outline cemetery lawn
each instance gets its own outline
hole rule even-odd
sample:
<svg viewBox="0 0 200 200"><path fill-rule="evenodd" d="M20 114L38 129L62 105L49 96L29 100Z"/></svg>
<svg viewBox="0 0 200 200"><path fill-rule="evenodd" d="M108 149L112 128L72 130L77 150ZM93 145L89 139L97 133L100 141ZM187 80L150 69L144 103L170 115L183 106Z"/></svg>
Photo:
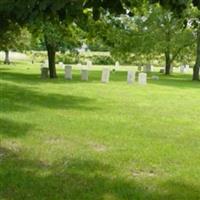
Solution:
<svg viewBox="0 0 200 200"><path fill-rule="evenodd" d="M75 69L73 81L67 81L63 79L64 74L61 69L57 70L60 77L56 80L41 80L39 76L39 64L31 65L26 62L8 66L0 65L0 200L59 200L63 199L72 200L160 200L196 200L200 198L200 82L191 82L191 75L183 75L177 74L167 77L160 75L160 81L148 80L148 86L126 85L126 72L122 71L111 74L111 80L109 84L100 83L101 70L97 67L89 73L89 82L80 81L80 71Z"/></svg>

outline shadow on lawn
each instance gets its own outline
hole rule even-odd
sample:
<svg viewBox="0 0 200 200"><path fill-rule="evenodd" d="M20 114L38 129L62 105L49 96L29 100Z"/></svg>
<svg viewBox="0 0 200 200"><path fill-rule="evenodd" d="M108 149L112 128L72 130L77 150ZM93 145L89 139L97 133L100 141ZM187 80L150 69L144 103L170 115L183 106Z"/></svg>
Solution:
<svg viewBox="0 0 200 200"><path fill-rule="evenodd" d="M41 80L39 72L38 74L28 73L24 73L12 72L2 71L0 77L1 80L5 80L10 81L16 83L20 83L34 85L51 83L49 84L68 84L83 83L100 82L101 78L101 72L99 71L95 71L89 72L89 81L81 81L80 73L76 73L78 72L77 70L75 74L73 74L73 80L68 80L64 79L64 73L58 73L58 78L56 79L42 79Z"/></svg>
<svg viewBox="0 0 200 200"><path fill-rule="evenodd" d="M56 79L45 79L45 80L40 78L40 74L26 73L11 72L10 70L8 73L6 69L6 71L2 70L0 78L1 80L5 80L10 81L16 83L23 83L33 85L43 84L47 83L56 84L66 84L85 83L97 82L100 83L101 81L101 71L93 71L95 70L89 71L89 80L87 81L81 81L81 76L79 70L75 70L73 74L73 80L65 80L64 77L64 72L60 73L59 71L58 76L58 78ZM120 71L122 72L111 72L110 80L113 81L117 81L126 82L126 72Z"/></svg>
<svg viewBox="0 0 200 200"><path fill-rule="evenodd" d="M28 73L28 69L26 73L8 72L1 69L1 72L0 79L4 80L8 80L16 83L37 84L43 84L47 83L54 84L68 84L83 83L87 83L96 82L100 83L101 77L101 71L90 71L89 74L89 81L85 82L80 80L80 74L79 70L75 70L73 75L73 79L72 81L66 80L64 78L64 72L61 73L59 69L58 72L58 79L50 80L51 79L43 80L41 79L39 73L38 74ZM166 76L159 73L153 72L155 73L150 73L148 74L149 80L147 81L151 84L161 85L169 87L187 88L190 87L195 88L199 88L200 86L199 82L195 82L191 81L192 79L192 75L188 74L175 74L170 76ZM122 82L126 83L127 79L127 72L123 71L117 71L115 72L111 72L110 79L111 82ZM151 80L152 75L158 75L161 79L156 81L155 80Z"/></svg>
<svg viewBox="0 0 200 200"><path fill-rule="evenodd" d="M200 198L200 189L194 186L179 182L170 181L163 183L156 188L151 185L143 186L132 179L127 180L119 177L112 177L112 172L114 169L110 166L94 160L84 160L63 158L62 160L52 164L42 161L30 160L23 158L7 149L0 147L0 159L1 163L0 168L0 199L7 199L19 200L24 199L45 199L60 200L64 199L71 200L99 200L104 199L131 200L136 199L161 200L171 200L186 199L195 200Z"/></svg>
<svg viewBox="0 0 200 200"><path fill-rule="evenodd" d="M7 71L5 68L0 70L3 72L1 72L0 79L10 81L17 83L39 84L51 83L52 84L66 84L83 83L87 83L96 82L100 83L101 81L101 77L102 73L101 70L95 70L89 71L89 80L87 81L81 81L81 75L79 71L80 70L73 70L73 80L65 80L64 77L64 70L62 73L59 69L58 72L58 78L56 79L48 79L44 80L40 78L40 74L38 73L39 74L28 73L28 69L26 73L22 73ZM113 72L111 70L110 75L110 81L114 81L125 82L126 84L127 78L127 72L123 71L119 71Z"/></svg>
<svg viewBox="0 0 200 200"><path fill-rule="evenodd" d="M31 128L32 130L34 126L32 124L28 123L16 122L11 120L0 118L0 135L3 135L5 137L15 137L24 136Z"/></svg>
<svg viewBox="0 0 200 200"><path fill-rule="evenodd" d="M188 88L194 88L200 89L200 82L198 81L192 81L192 75L186 74L176 74L168 76L162 75L159 74L161 73L152 73L155 75L156 75L160 76L160 80L152 81L154 80L149 80L149 83L152 84L163 86L170 87L176 87L181 89ZM152 74L151 75L149 76L152 76Z"/></svg>
<svg viewBox="0 0 200 200"><path fill-rule="evenodd" d="M20 87L16 85L2 83L0 87L0 94L1 98L0 101L1 103L0 108L0 112L22 111L27 111L33 109L38 106L47 108L52 109L72 109L88 111L97 110L99 109L92 103L96 101L93 99L85 97L68 95L54 94L50 94L48 93L46 94L31 90L24 87Z"/></svg>

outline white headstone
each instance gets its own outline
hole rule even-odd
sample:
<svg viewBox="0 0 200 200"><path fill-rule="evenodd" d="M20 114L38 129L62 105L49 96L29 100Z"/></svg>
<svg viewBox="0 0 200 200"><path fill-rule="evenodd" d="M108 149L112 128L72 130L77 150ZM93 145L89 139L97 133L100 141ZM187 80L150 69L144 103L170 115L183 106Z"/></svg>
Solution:
<svg viewBox="0 0 200 200"><path fill-rule="evenodd" d="M134 83L135 81L135 71L131 70L129 70L127 76L127 83L130 84Z"/></svg>
<svg viewBox="0 0 200 200"><path fill-rule="evenodd" d="M82 69L81 72L81 80L86 81L88 81L88 70L84 69Z"/></svg>
<svg viewBox="0 0 200 200"><path fill-rule="evenodd" d="M65 68L65 79L70 80L72 80L72 66L66 65Z"/></svg>
<svg viewBox="0 0 200 200"><path fill-rule="evenodd" d="M45 64L43 62L40 67L42 69L43 68L47 68Z"/></svg>
<svg viewBox="0 0 200 200"><path fill-rule="evenodd" d="M150 64L146 64L148 65L144 66L144 72L146 72L147 73L152 71L153 66Z"/></svg>
<svg viewBox="0 0 200 200"><path fill-rule="evenodd" d="M173 73L174 71L174 67L172 65L170 68L170 73Z"/></svg>
<svg viewBox="0 0 200 200"><path fill-rule="evenodd" d="M185 69L185 72L188 73L189 71L189 65L184 65Z"/></svg>
<svg viewBox="0 0 200 200"><path fill-rule="evenodd" d="M48 67L49 66L49 62L50 61L46 60L44 62L45 67Z"/></svg>
<svg viewBox="0 0 200 200"><path fill-rule="evenodd" d="M49 69L46 67L41 67L41 78L43 79L47 79L49 75Z"/></svg>
<svg viewBox="0 0 200 200"><path fill-rule="evenodd" d="M184 73L185 72L185 68L182 64L182 66L180 66L180 73Z"/></svg>
<svg viewBox="0 0 200 200"><path fill-rule="evenodd" d="M115 64L115 69L118 70L120 66L119 62L117 61Z"/></svg>
<svg viewBox="0 0 200 200"><path fill-rule="evenodd" d="M109 82L110 74L110 70L107 68L103 68L102 72L102 76L101 81L103 83L108 83Z"/></svg>
<svg viewBox="0 0 200 200"><path fill-rule="evenodd" d="M92 66L92 63L89 59L87 62L87 67L89 70Z"/></svg>
<svg viewBox="0 0 200 200"><path fill-rule="evenodd" d="M147 83L147 74L145 73L139 73L138 81L140 85L146 85Z"/></svg>
<svg viewBox="0 0 200 200"><path fill-rule="evenodd" d="M77 66L80 70L82 68L82 64L80 63L78 63Z"/></svg>
<svg viewBox="0 0 200 200"><path fill-rule="evenodd" d="M63 62L60 62L58 63L61 68L64 69L65 66Z"/></svg>

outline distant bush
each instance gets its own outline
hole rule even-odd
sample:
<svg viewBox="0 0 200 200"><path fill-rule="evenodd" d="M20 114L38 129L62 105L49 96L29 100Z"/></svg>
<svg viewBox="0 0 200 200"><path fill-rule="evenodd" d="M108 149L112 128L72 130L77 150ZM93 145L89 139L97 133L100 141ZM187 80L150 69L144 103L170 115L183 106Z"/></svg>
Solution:
<svg viewBox="0 0 200 200"><path fill-rule="evenodd" d="M92 56L91 60L93 64L100 65L111 65L115 64L115 60L110 56L98 56L94 55L96 56Z"/></svg>
<svg viewBox="0 0 200 200"><path fill-rule="evenodd" d="M108 55L101 55L103 54L97 55L92 55L92 53L88 55L89 54L79 54L75 52L71 53L57 53L56 58L56 63L62 62L66 64L76 64L80 63L82 64L86 64L88 60L93 61L91 62L95 65L113 65L115 64L115 60L112 56ZM35 51L34 53L32 52L27 52L28 55L33 58L34 56L34 61L37 62L43 62L43 61L48 59L47 57L47 53L42 51Z"/></svg>
<svg viewBox="0 0 200 200"><path fill-rule="evenodd" d="M73 53L69 54L58 54L56 57L56 62L59 63L57 62L62 62L66 64L77 64L78 62L78 58L77 54L71 54Z"/></svg>
<svg viewBox="0 0 200 200"><path fill-rule="evenodd" d="M28 55L32 60L33 58L34 62L40 62L40 63L47 59L47 53L44 51L33 51L35 52L31 51L26 51L26 55Z"/></svg>
<svg viewBox="0 0 200 200"><path fill-rule="evenodd" d="M113 58L111 56L99 55L88 56L75 54L69 53L71 54L61 54L57 55L56 60L56 62L62 62L68 64L79 64L77 63L86 64L88 59L89 60L95 65L113 65L115 62Z"/></svg>

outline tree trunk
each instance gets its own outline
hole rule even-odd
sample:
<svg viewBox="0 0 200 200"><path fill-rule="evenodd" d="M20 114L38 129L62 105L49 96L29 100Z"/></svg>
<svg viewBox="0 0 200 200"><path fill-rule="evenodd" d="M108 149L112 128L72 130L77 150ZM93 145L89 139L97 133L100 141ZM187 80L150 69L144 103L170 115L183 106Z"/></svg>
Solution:
<svg viewBox="0 0 200 200"><path fill-rule="evenodd" d="M169 52L165 52L165 61L166 59L165 63L166 61L165 66L165 73L166 75L170 75L171 69L171 64L170 53Z"/></svg>
<svg viewBox="0 0 200 200"><path fill-rule="evenodd" d="M49 67L49 74L50 78L57 78L56 69L55 61L56 51L55 46L49 43L48 42L47 38L45 36L45 41L48 55Z"/></svg>
<svg viewBox="0 0 200 200"><path fill-rule="evenodd" d="M9 50L5 50L5 57L4 64L10 64L9 54Z"/></svg>
<svg viewBox="0 0 200 200"><path fill-rule="evenodd" d="M198 80L196 81L200 80L199 76L200 66L200 27L199 25L197 36L197 50L196 61L195 65L193 69L193 80Z"/></svg>

